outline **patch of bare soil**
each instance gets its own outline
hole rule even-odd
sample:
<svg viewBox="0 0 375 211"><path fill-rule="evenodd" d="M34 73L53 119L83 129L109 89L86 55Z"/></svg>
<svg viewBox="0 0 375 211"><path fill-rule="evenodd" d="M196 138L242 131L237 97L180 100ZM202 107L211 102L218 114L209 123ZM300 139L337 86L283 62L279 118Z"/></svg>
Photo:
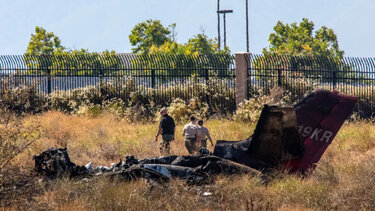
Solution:
<svg viewBox="0 0 375 211"><path fill-rule="evenodd" d="M0 208L9 208L9 207L22 209L26 209L33 201L33 197L41 193L41 187L38 183L39 178L36 174L32 169L27 169L27 170L12 166L8 166L8 167L0 170Z"/></svg>

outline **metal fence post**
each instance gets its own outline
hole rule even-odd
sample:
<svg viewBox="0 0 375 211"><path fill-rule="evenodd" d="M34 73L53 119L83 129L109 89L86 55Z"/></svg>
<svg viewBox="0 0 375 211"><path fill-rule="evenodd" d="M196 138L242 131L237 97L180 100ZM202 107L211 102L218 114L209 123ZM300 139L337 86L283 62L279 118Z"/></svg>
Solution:
<svg viewBox="0 0 375 211"><path fill-rule="evenodd" d="M101 98L102 94L102 86L103 82L102 81L103 75L102 70L100 70L99 75L99 91L98 89L99 93L99 98Z"/></svg>
<svg viewBox="0 0 375 211"><path fill-rule="evenodd" d="M49 96L52 92L51 76L51 70L47 65L46 69L47 67L47 92Z"/></svg>
<svg viewBox="0 0 375 211"><path fill-rule="evenodd" d="M207 69L203 70L205 71L205 76L204 74L205 78L205 80L207 84L209 80L209 70Z"/></svg>
<svg viewBox="0 0 375 211"><path fill-rule="evenodd" d="M155 87L155 69L151 69L151 83L153 90Z"/></svg>
<svg viewBox="0 0 375 211"><path fill-rule="evenodd" d="M281 69L278 69L278 86L281 86L282 85L281 80Z"/></svg>
<svg viewBox="0 0 375 211"><path fill-rule="evenodd" d="M337 84L336 78L337 80L337 74L336 70L333 70L332 75L332 76L333 89L336 89L336 82Z"/></svg>
<svg viewBox="0 0 375 211"><path fill-rule="evenodd" d="M205 79L205 83L207 87L208 90L209 82L209 70L207 69L203 70L205 71L204 74ZM207 95L207 90L206 93L206 101L208 104L210 99L208 93Z"/></svg>
<svg viewBox="0 0 375 211"><path fill-rule="evenodd" d="M244 52L240 52L242 53L235 53L235 81L236 101L237 108L239 104L248 98L248 66L250 62L246 60L250 59L250 53Z"/></svg>

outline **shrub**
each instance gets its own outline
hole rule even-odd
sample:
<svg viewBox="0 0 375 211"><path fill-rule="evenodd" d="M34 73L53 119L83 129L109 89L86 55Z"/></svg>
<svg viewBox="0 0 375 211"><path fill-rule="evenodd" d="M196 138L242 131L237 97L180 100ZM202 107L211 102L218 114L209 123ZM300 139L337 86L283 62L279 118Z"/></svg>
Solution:
<svg viewBox="0 0 375 211"><path fill-rule="evenodd" d="M265 104L283 106L291 104L290 94L279 87L275 87L270 90L270 95L265 95L262 90L255 94L254 94L252 98L241 103L233 115L233 119L236 121L241 121L245 122L254 123L258 120L261 112Z"/></svg>
<svg viewBox="0 0 375 211"><path fill-rule="evenodd" d="M190 99L188 103L183 100L179 98L176 99L172 101L172 102L168 108L168 113L173 117L176 122L185 122L189 120L190 116L194 116L197 118L208 118L211 113L207 103L203 102L201 102L198 98L194 98ZM159 120L159 116L157 120Z"/></svg>
<svg viewBox="0 0 375 211"><path fill-rule="evenodd" d="M17 118L12 114L5 110L1 110L0 113L0 169L2 169L11 162L11 160L28 148L28 146L34 142L39 139L40 133L39 133L37 124L25 125L23 124L21 119Z"/></svg>
<svg viewBox="0 0 375 211"><path fill-rule="evenodd" d="M2 90L4 91L0 95L0 109L5 109L8 111L12 111L18 114L31 113L37 113L46 110L48 107L48 101L46 96L38 94L37 90L38 83L33 83L29 87L21 83L11 89ZM9 81L13 80L10 77Z"/></svg>
<svg viewBox="0 0 375 211"><path fill-rule="evenodd" d="M145 105L141 103L136 104L136 105L126 108L125 112L125 116L129 121L134 122L139 121L144 122L153 121L156 114L160 107L158 106L152 106L152 104L146 105Z"/></svg>
<svg viewBox="0 0 375 211"><path fill-rule="evenodd" d="M101 114L102 109L100 105L91 103L87 104L83 104L79 106L77 111L75 112L79 115L85 115L91 117L96 117L100 114Z"/></svg>
<svg viewBox="0 0 375 211"><path fill-rule="evenodd" d="M91 86L83 88L81 88L72 90L71 93L64 91L57 91L51 94L50 99L49 97L50 105L50 109L52 109L65 112L66 113L73 113L77 112L80 108L82 106L93 104L98 104L102 102L103 100L104 99L100 97L100 94L95 87Z"/></svg>
<svg viewBox="0 0 375 211"><path fill-rule="evenodd" d="M171 104L168 109L168 111L169 115L173 117L176 122L186 121L189 117L188 107L184 100L178 98L174 100L173 100Z"/></svg>

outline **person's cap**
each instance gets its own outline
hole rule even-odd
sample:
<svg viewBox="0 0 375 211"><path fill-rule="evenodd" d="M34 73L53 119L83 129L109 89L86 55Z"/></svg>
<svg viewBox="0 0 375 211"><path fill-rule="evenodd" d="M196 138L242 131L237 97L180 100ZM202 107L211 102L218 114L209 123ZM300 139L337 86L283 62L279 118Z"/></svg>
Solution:
<svg viewBox="0 0 375 211"><path fill-rule="evenodd" d="M201 118L199 121L198 119L198 124L203 124L203 120Z"/></svg>

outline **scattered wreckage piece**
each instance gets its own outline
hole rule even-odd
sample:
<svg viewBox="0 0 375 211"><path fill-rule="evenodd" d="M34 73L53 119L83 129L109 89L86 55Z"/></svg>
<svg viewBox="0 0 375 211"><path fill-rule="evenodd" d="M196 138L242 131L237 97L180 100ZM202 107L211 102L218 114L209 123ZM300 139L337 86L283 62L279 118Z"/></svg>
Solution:
<svg viewBox="0 0 375 211"><path fill-rule="evenodd" d="M55 149L51 148L34 157L35 163L35 170L41 175L50 178L59 178L63 176L67 176L71 178L85 178L95 176L105 176L118 181L130 181L142 178L158 182L166 182L173 178L177 178L186 180L188 184L205 184L211 182L211 176L219 174L226 174L228 175L241 173L246 174L259 175L260 172L244 165L218 157L211 155L173 156L166 156L155 158L151 158L138 160L133 156L127 156L124 163L121 159L119 163L112 164L111 167L99 166L94 169L91 162L84 166L79 166L71 162L66 148Z"/></svg>
<svg viewBox="0 0 375 211"><path fill-rule="evenodd" d="M229 175L243 173L247 174L256 175L260 174L260 172L254 169L244 165L228 160L212 155L192 155L190 156L179 156L170 163L162 163L165 159L169 157L169 156L166 157L154 158L152 164L147 162L147 163L143 162L146 160L140 160L139 163L144 166L148 165L149 166L160 166L168 168L171 167L175 168L176 167L180 167L188 168L192 169L194 172L206 174L210 175L223 174ZM181 175L176 177L185 178ZM173 172L171 168L170 171Z"/></svg>
<svg viewBox="0 0 375 211"><path fill-rule="evenodd" d="M266 170L278 167L283 161L303 156L304 148L299 138L295 112L293 107L282 107L265 105L262 111L254 132L251 137L243 141L239 141L235 142L231 141L217 141L214 150L214 155L246 165L259 170Z"/></svg>
<svg viewBox="0 0 375 211"><path fill-rule="evenodd" d="M145 168L142 167L138 165L134 165L126 169L121 170L108 173L106 173L106 176L115 181L131 181L136 180L140 178L145 178L151 181L154 181L162 183L163 182L168 182L170 179L170 177L164 175L156 171Z"/></svg>
<svg viewBox="0 0 375 211"><path fill-rule="evenodd" d="M294 109L290 107L278 107L265 105L262 112L253 135L248 139L241 141L218 141L214 149L214 155L246 165L259 170L267 170L282 166L292 172L299 172L304 173L309 169L314 168L344 122L351 113L358 98L341 94L336 91L331 92L326 90L317 90L309 95L300 102L294 106Z"/></svg>
<svg viewBox="0 0 375 211"><path fill-rule="evenodd" d="M39 155L38 156L34 155L33 159L35 162L35 169L40 175L50 177L52 178L65 176L74 177L80 176L88 174L88 169L83 166L79 166L71 162L67 152L67 148L63 148L57 149L50 148Z"/></svg>

